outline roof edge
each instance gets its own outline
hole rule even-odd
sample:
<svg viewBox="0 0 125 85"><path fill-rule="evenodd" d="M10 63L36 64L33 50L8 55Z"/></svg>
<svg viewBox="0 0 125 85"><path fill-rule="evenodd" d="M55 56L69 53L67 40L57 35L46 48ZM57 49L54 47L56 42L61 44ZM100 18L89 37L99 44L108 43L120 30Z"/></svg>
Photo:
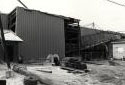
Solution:
<svg viewBox="0 0 125 85"><path fill-rule="evenodd" d="M47 12L43 12L39 10L31 9L25 9L27 8L17 6L14 10L18 8L20 8L31 11L35 11L41 13L42 13L53 16L57 17L68 20L69 19L73 19L77 21L80 21L80 19L78 19L71 17L67 17L62 15L52 14Z"/></svg>

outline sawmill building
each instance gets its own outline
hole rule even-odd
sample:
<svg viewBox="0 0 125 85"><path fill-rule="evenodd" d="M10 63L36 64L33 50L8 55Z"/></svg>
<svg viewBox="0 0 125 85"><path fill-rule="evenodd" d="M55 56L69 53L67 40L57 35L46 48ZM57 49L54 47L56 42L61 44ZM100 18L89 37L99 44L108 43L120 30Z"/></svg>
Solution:
<svg viewBox="0 0 125 85"><path fill-rule="evenodd" d="M60 58L60 59L66 56L79 56L80 54L80 36L79 19L72 18L59 15L51 14L44 12L43 12L36 10L26 9L22 7L16 7L12 12L8 14L4 14L4 19L2 19L2 22L5 24L4 31L6 27L7 32L8 31L15 35L15 37L19 37L15 39L8 40L10 45L8 49L11 50L10 54L9 56L11 57L11 61L18 61L18 58L22 58L24 63L25 62L28 63L43 62L49 54L58 54ZM15 43L11 45L10 43ZM15 58L14 56L15 54ZM14 50L15 49L17 50Z"/></svg>

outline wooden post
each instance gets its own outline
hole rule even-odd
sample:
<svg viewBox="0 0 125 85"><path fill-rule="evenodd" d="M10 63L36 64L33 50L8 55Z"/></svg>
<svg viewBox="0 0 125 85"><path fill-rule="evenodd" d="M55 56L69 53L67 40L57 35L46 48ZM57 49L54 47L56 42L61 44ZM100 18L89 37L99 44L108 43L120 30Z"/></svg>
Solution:
<svg viewBox="0 0 125 85"><path fill-rule="evenodd" d="M79 41L78 39L79 45L79 56L82 57L81 54L81 31L79 23L79 20L78 22L79 34Z"/></svg>

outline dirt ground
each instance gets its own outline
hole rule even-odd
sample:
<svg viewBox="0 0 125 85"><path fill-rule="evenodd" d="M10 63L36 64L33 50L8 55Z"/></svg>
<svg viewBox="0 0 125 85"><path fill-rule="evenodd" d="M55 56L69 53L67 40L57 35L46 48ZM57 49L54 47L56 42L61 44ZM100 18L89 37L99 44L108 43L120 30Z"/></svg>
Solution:
<svg viewBox="0 0 125 85"><path fill-rule="evenodd" d="M52 74L50 73L46 73L35 71L35 69L43 69L47 67L38 67L40 66L36 67L30 66L28 68L30 71L42 76L47 77L49 77L50 80L51 78L54 82L58 81L59 83L59 85L125 85L125 62L122 61L118 61L116 62L120 64L116 66L113 66L106 63L108 62L104 62L104 64L102 65L91 64L87 64L88 68L89 70L90 68L90 72L88 73L68 73L68 71L67 70L63 70L59 68L61 67L51 67L51 66L46 69L48 69L52 70L53 73Z"/></svg>
<svg viewBox="0 0 125 85"><path fill-rule="evenodd" d="M91 64L87 64L88 68L89 70L90 68L90 72L88 73L70 73L66 70L60 69L60 67L52 66L50 66L46 65L48 66L36 65L27 65L28 72L29 71L30 71L38 75L51 80L55 83L55 81L57 85L125 85L125 62L123 61L115 61L120 64L119 65L113 66L106 63L106 64L101 65ZM16 73L14 73L14 76L12 78L6 79L5 72L7 71L7 69L5 65L0 65L0 79L5 79L7 80L7 85L23 85L23 82L24 76ZM36 71L41 69L46 70L52 70L52 73L44 73L46 72Z"/></svg>
<svg viewBox="0 0 125 85"><path fill-rule="evenodd" d="M23 85L23 82L24 76L16 73L14 72L12 72L13 76L10 78L6 78L6 71L8 71L7 66L5 65L1 65L0 63L0 80L6 80L6 85Z"/></svg>

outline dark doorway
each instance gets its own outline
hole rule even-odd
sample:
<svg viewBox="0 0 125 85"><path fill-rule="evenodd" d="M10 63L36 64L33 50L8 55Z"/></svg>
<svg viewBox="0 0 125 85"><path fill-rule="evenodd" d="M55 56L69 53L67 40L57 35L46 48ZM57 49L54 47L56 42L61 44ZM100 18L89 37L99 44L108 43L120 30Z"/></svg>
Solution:
<svg viewBox="0 0 125 85"><path fill-rule="evenodd" d="M13 61L14 53L14 49L13 45L7 45L7 47L8 57L10 61Z"/></svg>
<svg viewBox="0 0 125 85"><path fill-rule="evenodd" d="M54 60L55 66L59 66L60 64L59 59L56 57L54 57Z"/></svg>

